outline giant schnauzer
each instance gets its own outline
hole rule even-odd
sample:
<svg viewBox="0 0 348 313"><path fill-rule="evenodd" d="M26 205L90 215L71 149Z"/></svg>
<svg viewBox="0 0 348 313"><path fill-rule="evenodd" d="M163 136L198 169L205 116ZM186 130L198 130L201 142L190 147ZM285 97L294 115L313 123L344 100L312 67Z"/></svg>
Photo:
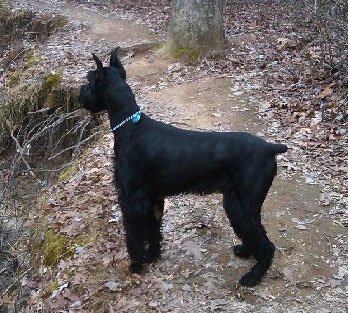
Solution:
<svg viewBox="0 0 348 313"><path fill-rule="evenodd" d="M218 192L223 194L223 206L232 227L243 243L234 247L235 255L242 258L253 256L257 263L239 280L243 286L253 286L259 283L271 265L274 254L275 246L268 238L261 222L260 210L277 170L275 154L287 152L287 145L270 143L254 135L243 132L205 132L180 129L153 119L141 112L131 89L126 81L126 72L118 57L116 49L110 56L110 66L105 67L96 55L92 54L97 66L96 70L89 71L87 77L89 83L81 87L79 99L84 108L93 113L104 111L108 112L111 128L115 138L115 179L126 235L126 243L131 262L130 270L138 274L143 268L143 264L153 262L160 257L161 225L165 197L181 193L209 194Z"/></svg>

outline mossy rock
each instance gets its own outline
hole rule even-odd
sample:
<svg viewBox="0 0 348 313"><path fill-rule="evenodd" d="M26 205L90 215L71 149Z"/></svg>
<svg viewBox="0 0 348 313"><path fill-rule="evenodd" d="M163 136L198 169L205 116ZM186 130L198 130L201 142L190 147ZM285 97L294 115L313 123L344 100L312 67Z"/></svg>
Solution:
<svg viewBox="0 0 348 313"><path fill-rule="evenodd" d="M42 105L45 108L53 109L62 106L62 99L60 99L60 94L59 90L60 88L63 75L63 71L60 71L56 73L50 73L46 75L42 83L41 89L40 92L40 97Z"/></svg>

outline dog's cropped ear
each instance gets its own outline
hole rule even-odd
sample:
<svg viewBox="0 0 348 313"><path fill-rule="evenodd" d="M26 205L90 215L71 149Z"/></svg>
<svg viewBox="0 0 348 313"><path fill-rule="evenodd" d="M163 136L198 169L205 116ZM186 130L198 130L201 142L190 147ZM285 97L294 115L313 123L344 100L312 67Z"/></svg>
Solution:
<svg viewBox="0 0 348 313"><path fill-rule="evenodd" d="M118 47L111 53L110 60L110 67L114 67L117 68L121 76L125 81L126 79L126 72L121 62L118 57L118 51L120 47Z"/></svg>
<svg viewBox="0 0 348 313"><path fill-rule="evenodd" d="M106 80L106 69L104 68L102 63L100 59L93 53L93 59L95 60L97 67L96 78L95 78L97 82L101 82Z"/></svg>
<svg viewBox="0 0 348 313"><path fill-rule="evenodd" d="M103 65L100 59L93 53L92 54L94 60L95 60L97 67L98 71L99 70L103 69Z"/></svg>
<svg viewBox="0 0 348 313"><path fill-rule="evenodd" d="M120 47L115 48L111 53L110 58L110 66L113 67L117 67L117 68L121 66L119 65L122 65L118 57L118 52Z"/></svg>

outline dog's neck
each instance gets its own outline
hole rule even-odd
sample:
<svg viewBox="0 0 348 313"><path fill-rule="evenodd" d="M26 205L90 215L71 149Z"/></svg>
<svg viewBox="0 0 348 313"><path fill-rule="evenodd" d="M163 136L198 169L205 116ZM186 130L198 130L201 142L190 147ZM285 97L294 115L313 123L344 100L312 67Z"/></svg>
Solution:
<svg viewBox="0 0 348 313"><path fill-rule="evenodd" d="M107 112L108 112L111 130L118 133L123 132L123 129L128 129L130 125L134 124L131 120L134 114L140 111L140 109L136 102L135 96L132 91L129 85L125 81L121 83L118 81L114 82L111 82L109 88L107 88L107 92L104 94L105 98L104 98L107 103ZM115 97L116 93L118 96L115 102Z"/></svg>
<svg viewBox="0 0 348 313"><path fill-rule="evenodd" d="M141 119L141 115L142 113L140 110L128 117L120 123L113 127L111 124L111 131L114 132L123 126L127 123L131 121L135 124Z"/></svg>
<svg viewBox="0 0 348 313"><path fill-rule="evenodd" d="M118 112L108 111L109 118L111 131L115 133L122 132L123 129L128 128L130 124L131 125L136 124L137 114L139 112L140 112L140 108L137 106L133 108L126 111L120 112Z"/></svg>

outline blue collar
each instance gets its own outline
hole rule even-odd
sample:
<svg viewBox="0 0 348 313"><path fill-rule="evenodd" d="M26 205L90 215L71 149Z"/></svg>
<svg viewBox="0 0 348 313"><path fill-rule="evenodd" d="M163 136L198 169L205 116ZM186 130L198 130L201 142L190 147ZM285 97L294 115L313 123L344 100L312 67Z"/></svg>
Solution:
<svg viewBox="0 0 348 313"><path fill-rule="evenodd" d="M135 113L123 121L119 124L112 128L111 131L112 132L116 130L122 126L129 121L130 121L131 119L134 124L138 122L140 120L142 112L139 109L139 111Z"/></svg>

